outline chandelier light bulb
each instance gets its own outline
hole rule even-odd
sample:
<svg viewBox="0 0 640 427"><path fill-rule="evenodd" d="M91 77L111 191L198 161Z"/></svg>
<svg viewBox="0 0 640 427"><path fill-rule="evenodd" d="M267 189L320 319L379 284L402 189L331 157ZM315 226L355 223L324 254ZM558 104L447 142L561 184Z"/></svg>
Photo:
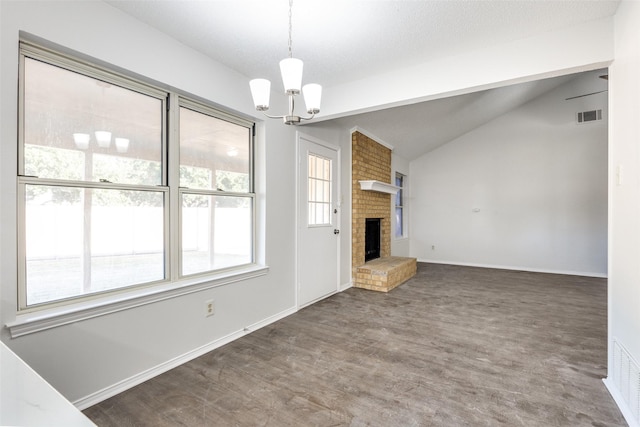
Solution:
<svg viewBox="0 0 640 427"><path fill-rule="evenodd" d="M270 80L258 78L260 79L254 79L249 82L253 100L256 110L261 111L265 111L269 109L270 90L271 84Z"/></svg>
<svg viewBox="0 0 640 427"><path fill-rule="evenodd" d="M316 114L320 111L320 107L322 90L322 86L318 84L312 83L313 84L308 84L303 87L303 94L308 114Z"/></svg>
<svg viewBox="0 0 640 427"><path fill-rule="evenodd" d="M301 89L303 66L303 61L295 58L287 58L280 61L280 67L285 93L290 94L299 94Z"/></svg>

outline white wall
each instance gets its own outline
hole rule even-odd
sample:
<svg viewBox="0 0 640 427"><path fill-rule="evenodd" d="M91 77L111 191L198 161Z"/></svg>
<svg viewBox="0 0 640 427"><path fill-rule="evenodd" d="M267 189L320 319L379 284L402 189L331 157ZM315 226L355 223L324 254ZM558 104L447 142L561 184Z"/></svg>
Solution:
<svg viewBox="0 0 640 427"><path fill-rule="evenodd" d="M615 59L610 68L610 88L609 97L611 113L610 122L609 183L610 198L609 245L609 359L607 385L627 417L631 409L625 400L629 397L629 389L624 389L615 379L614 368L619 367L619 361L614 361L612 345L614 339L627 351L636 366L640 365L640 173L640 68L640 2L622 1L615 19ZM635 424L628 418L630 425L640 426L640 418L635 418ZM622 171L622 181L618 182L617 175L620 167ZM636 394L635 405L640 405L640 397ZM637 384L630 383L631 389L637 389Z"/></svg>
<svg viewBox="0 0 640 427"><path fill-rule="evenodd" d="M437 262L604 276L607 270L607 93L566 101L566 97L593 92L598 86L598 73L590 72L478 128L411 162L411 254L420 260ZM605 120L581 125L575 123L575 112L602 108Z"/></svg>
<svg viewBox="0 0 640 427"><path fill-rule="evenodd" d="M259 226L266 236L260 239L261 255L270 269L268 275L83 321L12 339L4 326L1 333L2 340L70 400L86 403L83 399L110 387L117 389L119 382L139 378L184 356L188 357L230 336L242 334L243 328L266 321L295 309L295 293L293 275L294 244L295 144L294 130L275 121L260 126L257 144L257 159ZM16 315L16 183L18 44L20 30L73 50L246 114L254 114L247 79L102 2L84 1L5 2L0 3L1 74L0 127L0 325L13 321ZM204 301L212 298L216 300L216 314L208 319L202 313Z"/></svg>

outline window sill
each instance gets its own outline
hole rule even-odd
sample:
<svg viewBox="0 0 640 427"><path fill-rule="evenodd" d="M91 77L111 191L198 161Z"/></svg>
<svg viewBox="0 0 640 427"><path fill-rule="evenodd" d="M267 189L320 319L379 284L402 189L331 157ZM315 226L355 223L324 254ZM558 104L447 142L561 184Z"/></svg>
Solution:
<svg viewBox="0 0 640 427"><path fill-rule="evenodd" d="M162 284L151 288L137 289L126 292L114 294L83 302L17 315L15 321L5 324L11 335L11 339L37 332L80 321L125 310L164 300L265 275L269 272L269 266L252 265L247 267L210 276L204 277L186 278L176 282Z"/></svg>

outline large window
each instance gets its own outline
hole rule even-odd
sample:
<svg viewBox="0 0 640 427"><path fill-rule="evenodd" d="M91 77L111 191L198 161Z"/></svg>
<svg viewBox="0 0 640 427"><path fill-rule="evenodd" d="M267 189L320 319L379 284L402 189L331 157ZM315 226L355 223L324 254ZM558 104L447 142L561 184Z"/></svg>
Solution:
<svg viewBox="0 0 640 427"><path fill-rule="evenodd" d="M192 102L180 96L99 68L26 44L21 44L20 114L18 198L19 216L19 309L25 310L129 287L173 282L186 275L205 274L254 263L254 217L252 123ZM171 139L167 130L179 128L179 138ZM177 99L179 105L168 107L169 97ZM171 252L180 253L181 257L172 257Z"/></svg>

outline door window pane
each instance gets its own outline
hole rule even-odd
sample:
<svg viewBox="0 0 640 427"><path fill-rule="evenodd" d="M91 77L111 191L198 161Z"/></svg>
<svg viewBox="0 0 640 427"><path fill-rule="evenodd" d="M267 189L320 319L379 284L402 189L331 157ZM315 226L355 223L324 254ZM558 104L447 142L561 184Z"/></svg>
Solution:
<svg viewBox="0 0 640 427"><path fill-rule="evenodd" d="M31 305L90 294L102 291L165 279L164 269L163 193L156 191L143 191L81 188L40 185L26 185L25 205L27 305Z"/></svg>
<svg viewBox="0 0 640 427"><path fill-rule="evenodd" d="M308 156L308 225L331 225L331 160L311 153Z"/></svg>
<svg viewBox="0 0 640 427"><path fill-rule="evenodd" d="M252 262L252 237L253 233L252 204L252 198L227 196L184 194L182 198L182 275L188 275L247 264Z"/></svg>

